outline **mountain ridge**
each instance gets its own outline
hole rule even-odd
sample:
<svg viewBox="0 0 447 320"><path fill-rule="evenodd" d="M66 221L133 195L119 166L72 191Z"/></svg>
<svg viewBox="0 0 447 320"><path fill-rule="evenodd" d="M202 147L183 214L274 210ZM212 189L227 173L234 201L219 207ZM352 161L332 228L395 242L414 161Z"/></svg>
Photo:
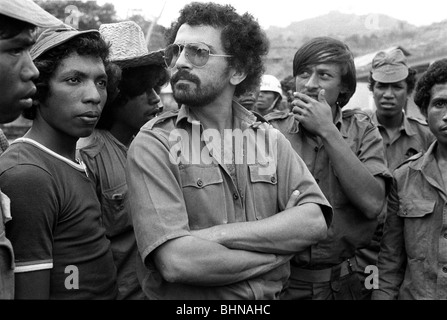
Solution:
<svg viewBox="0 0 447 320"><path fill-rule="evenodd" d="M332 11L327 14L299 21L292 22L286 27L280 27L272 26L265 30L272 38L281 34L286 37L292 36L305 37L313 37L325 35L328 36L350 36L355 29L357 34L361 35L368 34L382 30L390 30L400 28L415 28L417 27L405 21L396 19L384 14L373 13L365 15L360 15L344 13L337 11Z"/></svg>
<svg viewBox="0 0 447 320"><path fill-rule="evenodd" d="M321 36L329 36L341 40L349 46L355 57L357 57L394 46L400 46L409 51L413 59L428 56L447 56L447 42L442 39L447 39L447 19L427 26L416 26L404 21L382 14L355 15L342 13L338 11L332 11L327 14L301 21L293 22L288 27L268 27L265 31L270 41L270 49L266 63L266 73L275 75L280 80L291 74L293 57L298 48L304 43L314 37Z"/></svg>

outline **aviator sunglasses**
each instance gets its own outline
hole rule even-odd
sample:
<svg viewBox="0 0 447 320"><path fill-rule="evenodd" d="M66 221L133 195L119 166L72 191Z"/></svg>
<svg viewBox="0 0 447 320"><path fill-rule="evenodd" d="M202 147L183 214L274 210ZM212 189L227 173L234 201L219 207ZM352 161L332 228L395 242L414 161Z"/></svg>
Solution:
<svg viewBox="0 0 447 320"><path fill-rule="evenodd" d="M175 43L166 47L164 51L164 57L167 68L173 68L175 65L182 51L185 51L185 56L188 61L195 67L200 68L205 66L208 61L210 56L221 57L233 57L232 55L214 54L210 54L210 48L206 44L200 43L176 44Z"/></svg>

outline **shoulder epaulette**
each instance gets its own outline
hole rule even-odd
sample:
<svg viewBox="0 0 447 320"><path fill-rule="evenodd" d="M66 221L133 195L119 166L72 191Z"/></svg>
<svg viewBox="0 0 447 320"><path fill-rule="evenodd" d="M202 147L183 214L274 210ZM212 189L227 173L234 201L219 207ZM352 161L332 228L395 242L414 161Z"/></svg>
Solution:
<svg viewBox="0 0 447 320"><path fill-rule="evenodd" d="M352 109L342 110L342 118L345 119L353 117L356 117L358 120L363 121L369 122L372 126L375 126L372 119L371 114L370 114L366 111L356 108Z"/></svg>
<svg viewBox="0 0 447 320"><path fill-rule="evenodd" d="M407 116L407 119L411 121L414 121L422 125L427 126L428 126L428 124L425 119L423 119L411 116Z"/></svg>
<svg viewBox="0 0 447 320"><path fill-rule="evenodd" d="M347 109L342 111L342 117L345 118L350 117L354 115L360 115L365 117L366 118L371 119L371 115L367 112L363 110L356 108L352 109Z"/></svg>
<svg viewBox="0 0 447 320"><path fill-rule="evenodd" d="M422 157L425 154L422 152L420 152L410 157L404 161L399 165L395 168L397 169L408 163L418 159Z"/></svg>
<svg viewBox="0 0 447 320"><path fill-rule="evenodd" d="M257 112L253 111L251 112L255 115L257 123L258 122L268 122L265 117Z"/></svg>
<svg viewBox="0 0 447 320"><path fill-rule="evenodd" d="M266 121L278 120L282 120L287 118L289 117L289 113L282 111L275 111L266 115L265 118Z"/></svg>
<svg viewBox="0 0 447 320"><path fill-rule="evenodd" d="M148 125L149 129L152 129L154 126L155 125L163 122L169 119L177 116L179 112L179 110L170 110L168 111L167 111L149 121Z"/></svg>

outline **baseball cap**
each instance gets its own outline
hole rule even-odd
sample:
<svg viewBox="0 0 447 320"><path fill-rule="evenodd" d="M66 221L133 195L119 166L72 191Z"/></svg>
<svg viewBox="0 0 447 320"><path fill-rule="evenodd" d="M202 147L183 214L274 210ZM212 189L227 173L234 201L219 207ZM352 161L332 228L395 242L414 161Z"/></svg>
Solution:
<svg viewBox="0 0 447 320"><path fill-rule="evenodd" d="M31 0L0 0L0 14L19 20L29 23L36 26L43 27L51 27L61 25L63 22L52 15L43 9L41 7Z"/></svg>
<svg viewBox="0 0 447 320"><path fill-rule="evenodd" d="M95 33L99 34L99 31L94 29L91 30L79 31L72 27L68 25L63 24L59 27L53 28L48 28L43 31L38 37L34 45L30 51L31 58L34 60L44 53L53 48L73 38L82 34L91 33Z"/></svg>
<svg viewBox="0 0 447 320"><path fill-rule="evenodd" d="M409 74L408 67L406 63L406 58L401 49L395 49L389 52L382 51L376 54L372 62L372 77L375 81L385 83L392 83L401 81L407 78L408 74Z"/></svg>

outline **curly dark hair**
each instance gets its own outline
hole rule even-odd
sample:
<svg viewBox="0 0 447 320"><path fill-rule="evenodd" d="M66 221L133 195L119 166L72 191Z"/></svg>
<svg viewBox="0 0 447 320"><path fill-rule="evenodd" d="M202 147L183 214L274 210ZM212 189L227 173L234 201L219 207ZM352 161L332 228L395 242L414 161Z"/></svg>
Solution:
<svg viewBox="0 0 447 320"><path fill-rule="evenodd" d="M413 91L415 87L417 78L417 72L415 69L409 68L408 69L409 73L406 79L405 80L407 84L407 94L410 95ZM376 82L372 77L372 71L370 71L368 82L368 88L372 93Z"/></svg>
<svg viewBox="0 0 447 320"><path fill-rule="evenodd" d="M339 94L337 101L341 108L346 105L355 92L356 88L356 70L354 62L354 58L352 53L347 45L341 41L330 37L317 37L310 40L299 48L294 57L293 64L293 76L295 77L308 67L323 63L333 63L341 66L342 75L341 80L342 84L347 88L347 92Z"/></svg>
<svg viewBox="0 0 447 320"><path fill-rule="evenodd" d="M166 37L168 44L173 43L180 27L184 24L192 26L210 26L222 30L221 36L221 40L225 53L234 57L228 58L229 66L247 73L247 77L236 87L235 96L238 96L254 89L260 84L261 77L265 70L263 58L266 56L269 50L269 42L267 36L253 16L248 13L239 15L231 5L221 5L210 2L206 3L192 2L184 7L180 12L180 18L172 23L170 29L167 30Z"/></svg>
<svg viewBox="0 0 447 320"><path fill-rule="evenodd" d="M35 30L36 26L20 20L15 19L11 17L1 14L0 15L0 39L9 39L13 38L25 30Z"/></svg>
<svg viewBox="0 0 447 320"><path fill-rule="evenodd" d="M447 84L447 59L442 59L436 61L426 70L417 83L414 97L414 101L419 108L422 114L426 117L427 115L427 110L431 100L431 90L435 85L440 84Z"/></svg>
<svg viewBox="0 0 447 320"><path fill-rule="evenodd" d="M108 57L109 57L110 45L106 43L99 33L85 33L75 37L49 50L34 60L34 63L39 71L40 74L38 78L35 82L36 84L37 92L34 98L34 104L31 108L23 110L23 116L28 119L33 120L36 115L36 111L40 101L45 101L49 93L49 81L63 60L73 53L77 53L81 56L91 56L100 58L103 62L108 76L108 82L114 82L113 79L114 75L110 73Z"/></svg>
<svg viewBox="0 0 447 320"><path fill-rule="evenodd" d="M108 98L106 104L103 109L99 120L96 126L97 129L111 130L110 129L115 121L113 114L113 110L123 107L129 100L142 94L150 89L154 89L159 94L161 89L169 80L169 73L163 66L157 65L152 65L133 67L121 69L118 65L111 63L109 68L120 78L116 84L110 84L114 87L113 89L108 87ZM110 91L117 92L114 96ZM118 90L114 90L117 86Z"/></svg>

